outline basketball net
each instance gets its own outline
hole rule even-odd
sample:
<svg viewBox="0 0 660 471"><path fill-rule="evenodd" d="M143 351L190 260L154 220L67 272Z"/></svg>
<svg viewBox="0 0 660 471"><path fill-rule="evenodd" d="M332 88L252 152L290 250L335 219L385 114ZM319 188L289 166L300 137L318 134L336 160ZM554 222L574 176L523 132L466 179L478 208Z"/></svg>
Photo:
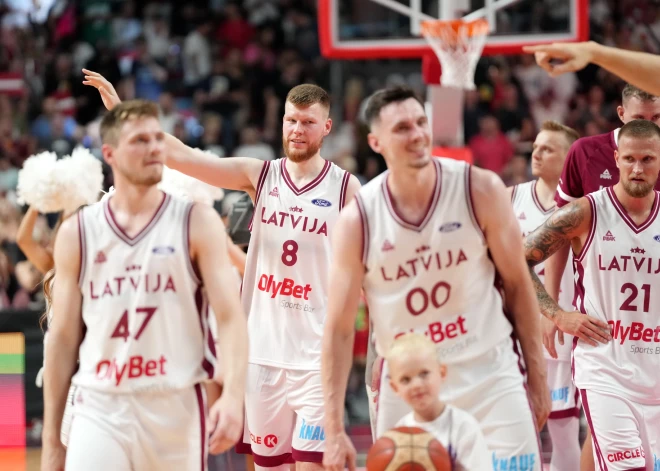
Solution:
<svg viewBox="0 0 660 471"><path fill-rule="evenodd" d="M482 18L473 21L455 20L446 21L440 20L422 21L421 26L421 32L439 59L442 69L440 80L443 87L451 87L469 90L475 89L474 78L477 64L483 50L489 30L488 21Z"/></svg>

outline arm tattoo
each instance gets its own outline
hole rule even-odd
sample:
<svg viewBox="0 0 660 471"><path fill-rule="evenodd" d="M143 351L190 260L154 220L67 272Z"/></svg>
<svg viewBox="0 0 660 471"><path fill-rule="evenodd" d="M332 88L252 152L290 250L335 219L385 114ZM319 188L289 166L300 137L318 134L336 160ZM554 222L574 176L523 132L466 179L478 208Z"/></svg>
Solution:
<svg viewBox="0 0 660 471"><path fill-rule="evenodd" d="M533 266L530 266L529 269L532 280L541 312L544 316L551 320L553 320L561 309L555 301L550 296L547 292L543 284L535 273Z"/></svg>
<svg viewBox="0 0 660 471"><path fill-rule="evenodd" d="M542 262L569 242L574 237L573 233L583 222L585 218L585 212L578 202L574 202L557 211L546 220L544 224L528 235L525 241L525 255L529 266L532 267Z"/></svg>

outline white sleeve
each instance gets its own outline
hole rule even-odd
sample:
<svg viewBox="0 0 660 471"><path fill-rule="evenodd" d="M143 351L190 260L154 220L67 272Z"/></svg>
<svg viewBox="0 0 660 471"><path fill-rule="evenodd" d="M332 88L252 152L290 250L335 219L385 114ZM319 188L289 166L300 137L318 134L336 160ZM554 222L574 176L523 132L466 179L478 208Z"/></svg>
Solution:
<svg viewBox="0 0 660 471"><path fill-rule="evenodd" d="M455 447L456 467L457 471L493 471L493 466L490 457L490 453L487 446L482 432L476 420L471 416L461 417L461 423L454 431L452 441Z"/></svg>

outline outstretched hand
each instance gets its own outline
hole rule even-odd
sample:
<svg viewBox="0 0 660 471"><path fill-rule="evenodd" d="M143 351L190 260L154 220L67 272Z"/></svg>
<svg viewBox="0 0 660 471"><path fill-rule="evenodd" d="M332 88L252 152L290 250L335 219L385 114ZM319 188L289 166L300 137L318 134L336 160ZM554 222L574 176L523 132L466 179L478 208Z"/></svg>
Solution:
<svg viewBox="0 0 660 471"><path fill-rule="evenodd" d="M578 43L554 43L545 45L531 46L527 46L523 47L523 52L534 53L537 64L545 70L553 77L569 72L579 71L588 65L593 59L592 51L589 42L580 42Z"/></svg>
<svg viewBox="0 0 660 471"><path fill-rule="evenodd" d="M103 103L107 110L112 110L117 105L121 103L121 101L115 89L111 83L100 74L86 69L81 69L85 75L83 83L85 85L92 86L98 90L101 96Z"/></svg>

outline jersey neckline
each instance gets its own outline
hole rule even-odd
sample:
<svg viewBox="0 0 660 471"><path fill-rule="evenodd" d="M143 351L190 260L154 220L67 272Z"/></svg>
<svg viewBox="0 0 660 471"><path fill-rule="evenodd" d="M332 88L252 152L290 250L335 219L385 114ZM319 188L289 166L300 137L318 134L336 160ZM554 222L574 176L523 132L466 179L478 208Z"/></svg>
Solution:
<svg viewBox="0 0 660 471"><path fill-rule="evenodd" d="M395 221L404 228L420 232L426 227L431 218L440 198L442 183L442 167L439 159L433 159L436 178L434 192L432 197L420 222L416 223L406 220L404 216L397 211L394 200L391 193L387 182L389 173L384 176L381 188L385 202L390 214Z"/></svg>
<svg viewBox="0 0 660 471"><path fill-rule="evenodd" d="M330 162L326 160L324 166L319 174L310 182L301 188L299 189L295 184L291 178L289 173L286 167L286 158L283 158L281 161L282 174L285 182L294 193L298 196L309 191L318 186L328 173L330 168Z"/></svg>
<svg viewBox="0 0 660 471"><path fill-rule="evenodd" d="M149 221L135 236L131 237L124 230L117 222L109 203L112 198L108 198L103 204L104 214L107 222L111 229L117 236L117 237L130 246L134 246L144 238L155 226L167 207L171 199L170 195L163 192L163 196L162 201Z"/></svg>
<svg viewBox="0 0 660 471"><path fill-rule="evenodd" d="M623 207L616 195L612 187L608 187L606 191L612 203L619 215L634 232L638 234L646 229L653 223L657 216L660 205L660 201L658 197L658 191L654 191L655 196L652 208L646 220L639 225L636 224Z"/></svg>

